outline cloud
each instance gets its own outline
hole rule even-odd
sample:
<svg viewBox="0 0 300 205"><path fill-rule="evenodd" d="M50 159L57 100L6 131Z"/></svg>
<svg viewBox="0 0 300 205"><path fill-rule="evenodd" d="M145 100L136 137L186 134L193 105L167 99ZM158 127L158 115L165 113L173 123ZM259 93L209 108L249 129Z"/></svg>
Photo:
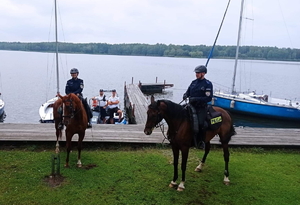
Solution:
<svg viewBox="0 0 300 205"><path fill-rule="evenodd" d="M227 1L214 0L102 0L58 0L59 22L59 39L69 42L95 42L118 43L156 43L197 45L201 44L212 45L227 5ZM300 32L299 12L300 2L296 0L279 0L270 2L258 0L246 1L245 17L255 20L246 20L243 29L244 44L254 45L287 47L300 47L298 36ZM53 29L53 1L47 1L33 0L29 1L17 0L2 0L0 8L0 18L6 20L0 22L2 30L0 34L1 41L19 41L23 42L38 41L47 41L51 36L49 30ZM223 45L236 45L240 5L240 1L231 1L227 15L217 43Z"/></svg>

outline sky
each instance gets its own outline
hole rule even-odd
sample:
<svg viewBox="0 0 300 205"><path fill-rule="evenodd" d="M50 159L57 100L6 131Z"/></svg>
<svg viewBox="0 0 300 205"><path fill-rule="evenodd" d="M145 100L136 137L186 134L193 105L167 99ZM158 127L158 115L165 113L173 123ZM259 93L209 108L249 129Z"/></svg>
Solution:
<svg viewBox="0 0 300 205"><path fill-rule="evenodd" d="M182 45L212 45L214 41L226 8L228 0L57 0L58 10L58 37L60 42L85 43L107 43L111 44L128 43L136 43L157 44L155 43ZM276 46L280 48L300 48L300 0L245 0L241 45L264 46ZM45 42L54 41L54 0L0 0L0 42ZM231 0L227 14L216 45L236 45L241 2L240 0Z"/></svg>

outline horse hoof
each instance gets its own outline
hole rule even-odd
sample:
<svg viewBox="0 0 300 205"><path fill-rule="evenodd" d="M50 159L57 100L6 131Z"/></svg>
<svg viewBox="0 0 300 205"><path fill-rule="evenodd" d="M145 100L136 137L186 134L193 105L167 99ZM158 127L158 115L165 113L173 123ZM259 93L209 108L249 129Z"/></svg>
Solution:
<svg viewBox="0 0 300 205"><path fill-rule="evenodd" d="M178 186L177 183L172 181L169 185L170 188L176 188Z"/></svg>
<svg viewBox="0 0 300 205"><path fill-rule="evenodd" d="M64 165L65 168L69 168L69 165L67 164Z"/></svg>
<svg viewBox="0 0 300 205"><path fill-rule="evenodd" d="M179 187L178 186L177 191L181 191L179 192L184 191L184 188Z"/></svg>
<svg viewBox="0 0 300 205"><path fill-rule="evenodd" d="M202 170L197 167L196 167L194 171L197 172L202 172Z"/></svg>
<svg viewBox="0 0 300 205"><path fill-rule="evenodd" d="M77 164L77 167L80 168L82 167L82 164Z"/></svg>
<svg viewBox="0 0 300 205"><path fill-rule="evenodd" d="M223 181L224 185L229 186L230 185L230 181Z"/></svg>

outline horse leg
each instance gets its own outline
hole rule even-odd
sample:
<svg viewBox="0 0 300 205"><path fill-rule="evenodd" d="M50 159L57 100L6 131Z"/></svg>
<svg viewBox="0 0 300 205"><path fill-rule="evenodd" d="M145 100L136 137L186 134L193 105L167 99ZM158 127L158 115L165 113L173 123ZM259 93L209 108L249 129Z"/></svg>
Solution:
<svg viewBox="0 0 300 205"><path fill-rule="evenodd" d="M59 147L59 139L63 138L62 137L62 133L61 129L56 129L56 138L57 136L56 147L55 152L58 153L60 152Z"/></svg>
<svg viewBox="0 0 300 205"><path fill-rule="evenodd" d="M82 143L83 139L85 135L85 132L78 134L79 135L78 144L78 158L77 167L82 167L81 158Z"/></svg>
<svg viewBox="0 0 300 205"><path fill-rule="evenodd" d="M69 155L72 148L72 142L71 140L73 135L70 135L70 134L66 132L66 140L67 154L65 167L69 167Z"/></svg>
<svg viewBox="0 0 300 205"><path fill-rule="evenodd" d="M223 151L224 155L225 167L224 174L224 178L223 182L225 185L229 185L230 184L229 175L229 171L228 167L229 163L229 158L230 154L228 148L228 143L222 143Z"/></svg>
<svg viewBox="0 0 300 205"><path fill-rule="evenodd" d="M173 164L174 172L173 179L169 185L169 187L173 188L177 186L176 180L178 179L178 164L179 154L179 150L177 146L176 147L173 145L172 144L173 160Z"/></svg>
<svg viewBox="0 0 300 205"><path fill-rule="evenodd" d="M177 189L177 191L182 191L186 188L184 186L185 180L185 174L186 170L187 162L189 151L189 147L185 147L181 150L182 156L181 168L182 174L182 179Z"/></svg>
<svg viewBox="0 0 300 205"><path fill-rule="evenodd" d="M195 169L195 171L200 172L201 172L204 165L207 157L210 151L211 146L210 141L209 141L205 143L205 152L203 156L201 162L200 160L199 164Z"/></svg>

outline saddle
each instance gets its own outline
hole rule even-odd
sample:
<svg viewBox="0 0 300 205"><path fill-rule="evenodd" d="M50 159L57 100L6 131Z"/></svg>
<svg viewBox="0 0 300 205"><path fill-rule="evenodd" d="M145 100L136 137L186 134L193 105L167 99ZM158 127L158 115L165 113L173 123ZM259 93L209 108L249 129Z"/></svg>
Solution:
<svg viewBox="0 0 300 205"><path fill-rule="evenodd" d="M215 111L211 105L208 105L207 108L207 113L205 122L207 125L207 130L214 130L218 129L221 125L222 121L222 113ZM199 131L199 126L197 114L196 110L193 106L189 104L188 107L190 117L192 122L194 132L196 135Z"/></svg>

